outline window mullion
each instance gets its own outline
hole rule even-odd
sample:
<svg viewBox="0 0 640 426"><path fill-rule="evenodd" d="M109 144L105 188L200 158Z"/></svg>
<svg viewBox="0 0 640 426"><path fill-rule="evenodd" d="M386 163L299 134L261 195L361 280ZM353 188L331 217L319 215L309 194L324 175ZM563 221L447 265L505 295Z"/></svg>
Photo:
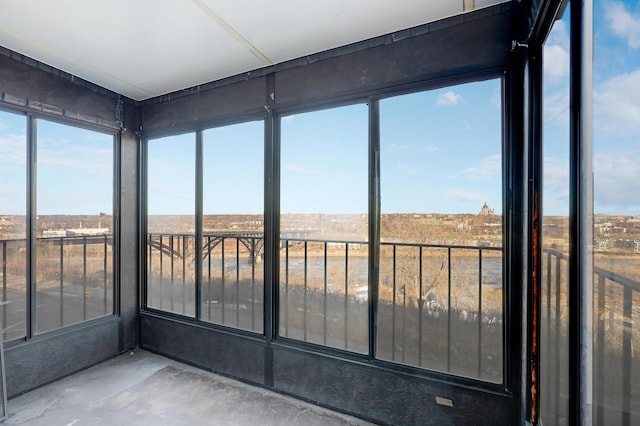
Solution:
<svg viewBox="0 0 640 426"><path fill-rule="evenodd" d="M36 187L36 170L37 160L36 155L37 151L36 146L37 135L36 122L32 114L27 114L27 121L27 204L26 209L27 213L26 222L26 246L27 256L26 279L26 339L31 339L34 335L36 320L36 298L35 283L36 253L35 249L36 245Z"/></svg>
<svg viewBox="0 0 640 426"><path fill-rule="evenodd" d="M379 103L378 99L370 99L369 104L369 212L368 216L369 237L369 294L372 296L368 298L369 308L369 356L372 361L376 356L377 334L377 311L378 301L380 246L380 150Z"/></svg>
<svg viewBox="0 0 640 426"><path fill-rule="evenodd" d="M202 130L196 131L195 166L195 239L194 244L195 258L194 260L196 273L195 274L195 319L201 320L202 300L202 273L203 249L202 245L203 239L203 143Z"/></svg>

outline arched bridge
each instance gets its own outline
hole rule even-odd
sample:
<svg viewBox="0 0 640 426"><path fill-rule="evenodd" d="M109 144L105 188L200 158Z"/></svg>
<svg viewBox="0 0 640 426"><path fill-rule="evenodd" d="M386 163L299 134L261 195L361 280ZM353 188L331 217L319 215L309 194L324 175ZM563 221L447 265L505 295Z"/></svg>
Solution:
<svg viewBox="0 0 640 426"><path fill-rule="evenodd" d="M220 232L204 233L203 236L204 243L202 247L202 257L205 259L210 256L212 251L219 245L230 239L235 240L240 243L247 249L249 256L249 260L252 261L262 255L264 248L264 232L260 231L237 231L233 232ZM191 244L194 238L194 234L166 234L148 233L147 244L151 250L156 250L165 255L179 259L183 259L183 253L187 251L187 247ZM315 229L309 230L285 230L280 233L281 240L295 240L302 239L308 235L319 231ZM295 241L287 243L295 245ZM283 249L285 243L280 245Z"/></svg>

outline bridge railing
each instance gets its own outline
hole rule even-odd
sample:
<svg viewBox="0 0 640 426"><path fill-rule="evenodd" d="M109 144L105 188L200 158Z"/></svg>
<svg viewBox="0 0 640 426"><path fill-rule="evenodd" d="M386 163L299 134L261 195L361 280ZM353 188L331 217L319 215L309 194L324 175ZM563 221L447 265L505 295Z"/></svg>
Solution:
<svg viewBox="0 0 640 426"><path fill-rule="evenodd" d="M502 381L503 323L502 248L382 242L380 250L379 296L376 314L378 321L376 356L384 360L496 382ZM364 353L368 351L369 336L368 325L368 245L361 241L319 240L281 237L279 297L279 332L282 337ZM639 369L632 367L635 349L639 343L638 332L639 283L601 268L595 268L594 307L597 316L594 320L594 365L607 367L613 358L619 359L619 386L601 368L594 378L597 419L609 419L608 406L614 403L624 412L637 395ZM262 332L264 272L259 251L251 251L263 243L262 236L229 235L204 235L202 243L202 320ZM567 310L566 286L567 278L565 254L544 249L546 264L543 277L542 312L544 322L542 353L543 374L548 374L543 404L550 415L562 417L563 381L562 363L567 361L565 347ZM162 258L163 267L155 270L150 280L157 280L162 270L165 288L186 286L195 295L194 279L182 277L193 248L193 235L150 234L148 248L153 264L157 266ZM177 303L174 307L178 313L190 314L189 308ZM184 292L172 293L181 297Z"/></svg>
<svg viewBox="0 0 640 426"><path fill-rule="evenodd" d="M264 274L261 255L264 243L263 234L258 232L225 232L221 233L205 233L200 244L202 272L200 319L207 322L259 332L263 331L263 280ZM147 306L158 309L195 317L196 246L194 234L178 233L149 233L147 237Z"/></svg>
<svg viewBox="0 0 640 426"><path fill-rule="evenodd" d="M201 320L262 333L263 329L263 317L264 273L262 261L262 253L264 242L264 237L256 233L220 234L208 234L203 234L203 247L202 296L202 311Z"/></svg>
<svg viewBox="0 0 640 426"><path fill-rule="evenodd" d="M640 413L631 403L640 400L640 373L638 348L640 344L640 282L601 267L594 267L593 312L593 395L594 401L593 418L596 425L618 424L627 425L640 423ZM568 256L556 250L544 249L542 289L542 343L541 347L542 387L542 413L545 424L565 424L567 417L568 379L566 366L572 361L568 359Z"/></svg>
<svg viewBox="0 0 640 426"><path fill-rule="evenodd" d="M176 233L148 233L147 238L147 271L146 292L147 298L146 302L148 306L162 310L189 316L195 316L195 267L194 258L195 254L194 243L195 238L194 234Z"/></svg>
<svg viewBox="0 0 640 426"><path fill-rule="evenodd" d="M35 332L39 333L112 313L113 309L112 296L112 235L99 235L98 236L42 237L36 239L35 297L36 315ZM1 277L2 289L2 315L4 335L7 340L24 337L26 332L26 293L27 289L26 280L26 239L6 239L0 241L0 247L2 263Z"/></svg>
<svg viewBox="0 0 640 426"><path fill-rule="evenodd" d="M496 382L502 381L502 319L503 315L502 276L502 250L494 247L459 246L381 242L379 267L380 273L377 312L376 355L379 359ZM279 303L280 336L352 351L366 353L369 347L369 284L368 244L362 241L322 240L281 238Z"/></svg>

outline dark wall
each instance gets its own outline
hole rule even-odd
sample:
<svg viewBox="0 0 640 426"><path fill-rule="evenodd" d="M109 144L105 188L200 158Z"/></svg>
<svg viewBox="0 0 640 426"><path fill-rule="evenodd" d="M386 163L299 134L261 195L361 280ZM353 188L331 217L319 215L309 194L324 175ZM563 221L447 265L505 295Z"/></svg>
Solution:
<svg viewBox="0 0 640 426"><path fill-rule="evenodd" d="M264 112L266 89L266 80L263 76L228 85L159 103L151 102L145 103L142 112L143 131L146 135L150 135L159 130L164 132L169 131L178 131L185 128L191 129L205 126L213 120L221 120Z"/></svg>
<svg viewBox="0 0 640 426"><path fill-rule="evenodd" d="M82 81L67 74L12 52L0 48L0 105L3 103L41 112L82 122L116 128L116 117L117 95L106 90Z"/></svg>
<svg viewBox="0 0 640 426"><path fill-rule="evenodd" d="M120 333L119 351L124 351L137 346L138 342L139 284L139 264L138 260L140 236L139 229L139 139L137 132L139 124L139 107L129 104L124 104L124 128L120 134L120 152L119 201L119 274L120 280L119 295Z"/></svg>
<svg viewBox="0 0 640 426"><path fill-rule="evenodd" d="M365 94L413 83L429 81L433 84L464 75L472 76L477 73L503 69L510 47L506 42L509 38L509 14L493 14L492 9L479 14L458 16L428 27L423 34L393 42L391 36L389 43L343 55L276 73L276 108L281 107L348 96L359 93Z"/></svg>
<svg viewBox="0 0 640 426"><path fill-rule="evenodd" d="M337 410L362 417L372 421L397 425L511 425L510 410L512 399L508 394L482 390L473 387L401 373L364 362L324 355L300 348L275 343L268 347L260 337L244 337L224 331L174 320L151 314L141 314L141 347L205 369L223 374ZM437 396L451 401L451 406L436 403Z"/></svg>
<svg viewBox="0 0 640 426"><path fill-rule="evenodd" d="M254 383L264 384L265 376L265 345L263 340L258 337L249 338L222 331L214 331L208 328L164 318L160 316L143 315L141 319L141 328L145 331L141 335L141 346L149 350L166 355L184 362L222 373Z"/></svg>
<svg viewBox="0 0 640 426"><path fill-rule="evenodd" d="M274 388L278 390L329 406L348 413L353 413L372 420L397 425L509 425L509 397L481 391L458 385L421 378L381 368L368 364L344 361L287 347L274 347ZM437 397L451 401L451 406L436 403Z"/></svg>
<svg viewBox="0 0 640 426"><path fill-rule="evenodd" d="M70 124L98 127L104 130L111 131L122 141L118 150L122 172L117 178L116 189L120 202L113 214L122 238L120 242L120 302L116 311L122 315L104 318L53 332L24 342L5 343L6 353L5 363L8 396L12 397L105 360L137 346L138 286L138 226L138 136L134 133L139 127L139 110L135 103L106 90L12 52L0 49L0 105L19 111L31 112L66 121ZM120 134L121 125L127 129Z"/></svg>
<svg viewBox="0 0 640 426"><path fill-rule="evenodd" d="M195 365L376 421L393 424L510 424L511 397L508 392L444 380L353 360L342 356L317 353L306 348L270 342L263 338L145 313L139 316L139 258L141 235L139 227L139 131L146 137L205 127L209 124L265 114L267 105L273 110L295 108L392 90L403 90L413 85L437 86L490 75L494 76L507 69L511 45L511 12L508 6L501 5L402 32L256 71L242 78L238 77L136 104L115 94L10 52L0 51L0 103L28 111L32 110L113 129L119 134L121 172L119 176L119 267L120 279L118 316L90 322L10 347L6 352L8 395L13 396L109 358L138 344L143 347ZM452 407L435 404L436 396L452 400Z"/></svg>
<svg viewBox="0 0 640 426"><path fill-rule="evenodd" d="M210 123L251 114L263 114L270 103L276 109L326 102L349 97L360 96L413 84L445 84L453 79L471 78L478 75L504 71L510 51L510 31L511 13L506 4L447 19L431 24L316 55L267 68L239 77L194 88L185 94L177 93L143 102L142 123L145 136L205 127ZM274 74L275 88L269 91L265 75Z"/></svg>
<svg viewBox="0 0 640 426"><path fill-rule="evenodd" d="M20 345L5 349L5 363L7 387L7 396L11 398L40 386L62 378L80 370L111 358L121 352L119 345L119 319L112 317L101 321L89 323L79 328L72 328L51 333L44 337L35 339Z"/></svg>
<svg viewBox="0 0 640 426"><path fill-rule="evenodd" d="M411 30L262 70L255 74L194 88L186 94L178 93L142 102L143 135L149 137L204 128L207 124L237 119L244 116L265 114L268 126L273 125L271 112L296 109L389 91L408 90L416 86L433 87L499 75L507 69L511 46L510 32L511 10L502 5ZM513 399L508 389L431 374L415 373L382 363L369 363L342 353L323 353L307 346L268 340L262 336L250 336L214 326L143 311L141 315L141 347L207 369L377 422L392 424L513 425ZM437 404L436 396L451 401L453 406ZM266 287L278 288L267 276Z"/></svg>

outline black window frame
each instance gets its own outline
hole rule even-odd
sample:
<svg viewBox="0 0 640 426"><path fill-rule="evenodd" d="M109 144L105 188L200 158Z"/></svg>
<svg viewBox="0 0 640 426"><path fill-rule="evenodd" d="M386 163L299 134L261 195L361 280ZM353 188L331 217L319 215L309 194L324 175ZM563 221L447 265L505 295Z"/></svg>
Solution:
<svg viewBox="0 0 640 426"><path fill-rule="evenodd" d="M12 114L25 116L26 148L26 215L26 290L25 335L21 337L4 342L5 348L10 348L32 341L37 341L71 331L80 329L92 324L99 324L121 315L119 298L120 290L120 260L119 256L120 234L120 192L121 152L121 128L89 120L73 119L42 111L16 107L2 104L0 110ZM34 280L36 273L36 239L37 193L36 189L37 181L37 160L36 156L37 144L37 120L43 120L57 124L112 136L112 247L111 260L112 264L111 313L94 318L81 321L73 324L60 326L40 333L36 332L36 308L37 298Z"/></svg>

